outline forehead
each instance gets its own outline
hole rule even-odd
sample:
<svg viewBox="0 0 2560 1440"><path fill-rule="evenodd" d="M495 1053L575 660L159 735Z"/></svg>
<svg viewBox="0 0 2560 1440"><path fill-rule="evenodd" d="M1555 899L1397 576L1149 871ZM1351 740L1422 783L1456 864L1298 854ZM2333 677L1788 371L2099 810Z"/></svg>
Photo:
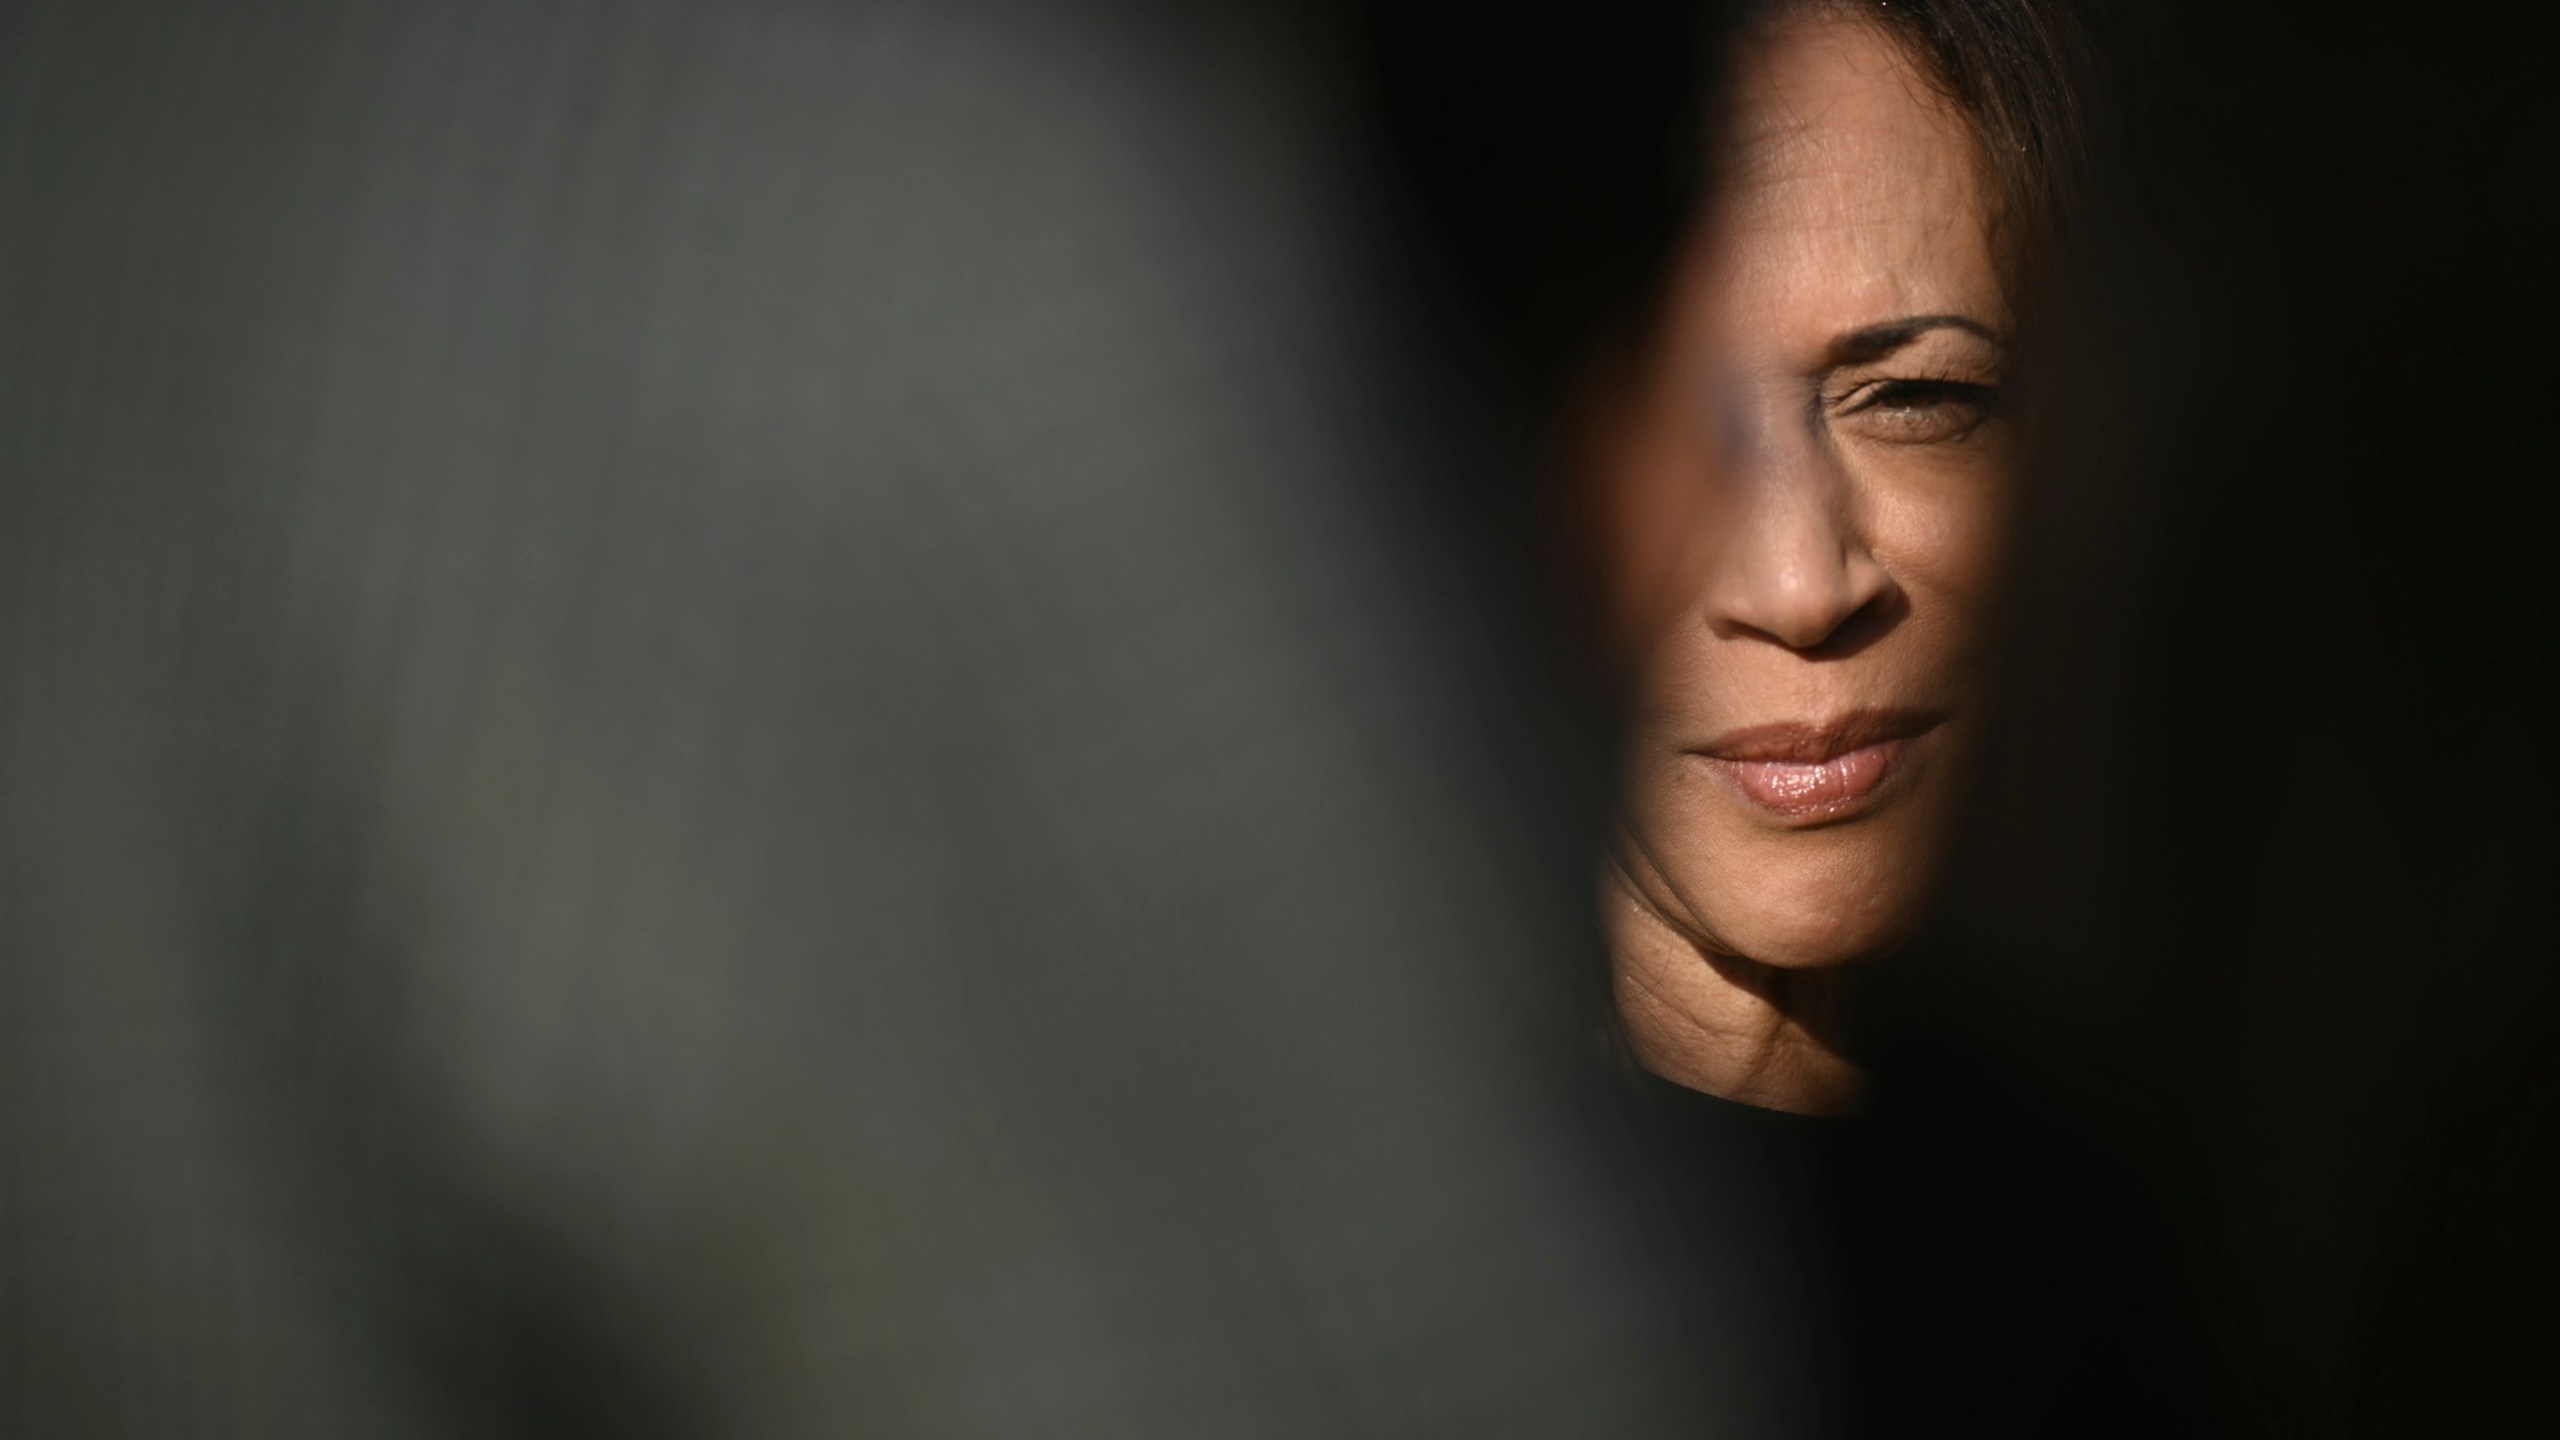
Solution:
<svg viewBox="0 0 2560 1440"><path fill-rule="evenodd" d="M1851 328L1897 314L1950 310L1998 323L2002 306L1988 235L1986 198L1971 132L1955 107L1934 92L1895 43L1867 22L1828 16L1787 22L1755 38L1739 58L1715 225L1732 301L1764 310L1777 304L1806 324Z"/></svg>

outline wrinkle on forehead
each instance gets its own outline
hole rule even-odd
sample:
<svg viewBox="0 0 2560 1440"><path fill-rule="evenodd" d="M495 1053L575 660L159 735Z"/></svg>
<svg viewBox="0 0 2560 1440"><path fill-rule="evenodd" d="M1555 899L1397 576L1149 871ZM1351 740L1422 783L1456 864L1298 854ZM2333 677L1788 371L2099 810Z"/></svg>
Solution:
<svg viewBox="0 0 2560 1440"><path fill-rule="evenodd" d="M1725 144L1728 179L1744 185L1770 165L1783 164L1800 149L1824 145L1826 137L1867 129L1883 118L1925 127L1935 140L1959 142L1955 148L1970 153L1971 130L1959 108L1923 76L1896 39L1872 23L1846 15L1818 14L1782 21L1743 40L1735 76L1735 103L1728 116Z"/></svg>
<svg viewBox="0 0 2560 1440"><path fill-rule="evenodd" d="M1871 318L1898 305L1971 310L1997 325L2006 310L1991 252L1985 192L1971 131L1953 105L1929 86L1892 40L1861 20L1824 17L1788 22L1756 38L1742 56L1713 231L1727 281L1726 304L1759 310L1753 302L1806 304L1803 284L1817 280L1826 300L1815 308ZM1790 278L1783 297L1749 281L1781 272Z"/></svg>

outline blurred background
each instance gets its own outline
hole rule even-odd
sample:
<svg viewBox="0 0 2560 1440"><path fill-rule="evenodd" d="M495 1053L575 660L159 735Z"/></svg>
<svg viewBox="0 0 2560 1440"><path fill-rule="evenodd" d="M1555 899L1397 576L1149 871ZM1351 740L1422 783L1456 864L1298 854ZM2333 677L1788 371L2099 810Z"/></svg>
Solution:
<svg viewBox="0 0 2560 1440"><path fill-rule="evenodd" d="M1553 420L1575 369L1634 312L1695 190L1699 58L1730 16L1710 6L1019 3L29 0L0 10L0 1428L13 1435L1583 1435L1796 1434L1765 1275L1669 1254L1594 1095L1589 865L1606 813L1610 718L1555 571ZM2550 716L2560 21L2521 6L2354 25L2325 8L2094 6L2114 99L2064 433L2022 530L1998 738L1944 907L1872 1018L1885 1081L1948 1097L1949 1165L2064 1154L2124 1200L2201 1351L2213 1412L2240 1433L2371 1435L2554 1429L2555 1125Z"/></svg>

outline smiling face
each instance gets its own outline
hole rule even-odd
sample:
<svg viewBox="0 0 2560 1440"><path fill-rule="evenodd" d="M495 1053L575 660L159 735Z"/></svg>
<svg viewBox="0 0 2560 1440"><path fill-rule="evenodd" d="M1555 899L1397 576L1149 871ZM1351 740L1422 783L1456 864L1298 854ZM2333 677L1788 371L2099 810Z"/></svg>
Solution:
<svg viewBox="0 0 2560 1440"><path fill-rule="evenodd" d="M1834 965L1886 948L1918 918L1975 714L1976 655L2008 505L2008 308L1990 231L1990 200L1969 128L1884 34L1851 17L1793 18L1753 39L1736 74L1716 201L1686 240L1652 347L1634 370L1597 454L1617 514L1611 571L1621 635L1637 663L1614 902L1687 957L1791 969ZM1613 915L1623 998L1630 964L1664 964L1658 942L1636 959ZM1679 978L1635 976L1649 992Z"/></svg>

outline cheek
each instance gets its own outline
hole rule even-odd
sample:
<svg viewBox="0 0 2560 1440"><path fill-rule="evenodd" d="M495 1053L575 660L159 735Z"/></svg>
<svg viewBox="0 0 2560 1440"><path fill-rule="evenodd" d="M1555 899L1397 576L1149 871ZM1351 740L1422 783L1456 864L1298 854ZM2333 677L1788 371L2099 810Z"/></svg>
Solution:
<svg viewBox="0 0 2560 1440"><path fill-rule="evenodd" d="M1922 618L1929 629L1947 629L1968 646L1976 637L2005 569L2013 492L2001 467L1989 460L1958 460L1883 466L1868 480L1867 539L1871 551L1911 596L1917 609L1938 612Z"/></svg>

